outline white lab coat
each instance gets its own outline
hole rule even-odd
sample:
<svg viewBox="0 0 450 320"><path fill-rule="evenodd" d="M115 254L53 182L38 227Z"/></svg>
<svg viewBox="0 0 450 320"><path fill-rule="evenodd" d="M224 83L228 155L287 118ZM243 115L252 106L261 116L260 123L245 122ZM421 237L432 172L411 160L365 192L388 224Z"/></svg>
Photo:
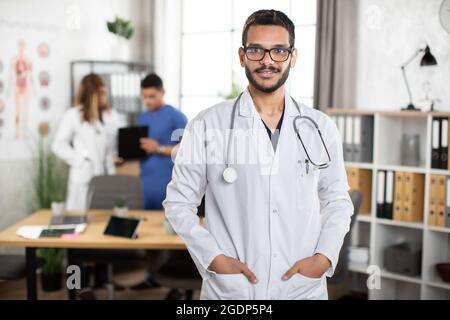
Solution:
<svg viewBox="0 0 450 320"><path fill-rule="evenodd" d="M93 124L87 122L82 119L81 108L77 106L71 108L66 111L60 123L52 145L52 151L70 166L66 202L66 209L70 211L85 211L87 204L88 185L93 176L107 174L114 174L115 170L113 158L114 152L114 148L111 144L112 139L108 133L113 131L114 122L110 121L103 123L99 121Z"/></svg>
<svg viewBox="0 0 450 320"><path fill-rule="evenodd" d="M107 135L107 140L108 150L111 151L115 158L118 156L118 139L119 119L119 115L114 109L111 109L103 111L102 116L103 122L105 126Z"/></svg>
<svg viewBox="0 0 450 320"><path fill-rule="evenodd" d="M233 184L227 184L221 176L225 167L224 162L210 160L215 157L224 157L227 148L214 146L214 139L207 138L212 128L222 133L230 127L231 112L234 100L223 102L202 112L190 122L183 136L164 204L166 216L171 225L184 241L203 279L201 299L327 299L326 276L332 276L345 235L348 231L353 208L348 192L349 188L343 159L341 138L333 121L323 113L299 104L303 114L313 118L319 125L332 160L329 167L321 170L310 168L306 174L305 153L293 129L292 121L299 114L287 92L285 99L285 113L277 148L274 152L265 128L247 89L242 96L236 112L235 128L249 133L250 138L240 152L248 150L250 154L269 154L266 158L258 156L258 164L239 164L232 166L238 171L238 180ZM296 261L320 253L329 258L331 266L321 278L315 279L297 274L286 282L280 278ZM259 280L257 284L251 284L243 274L218 274L207 269L214 257L221 253L242 261L251 269ZM324 153L316 130L306 124L301 126L302 137L313 161ZM206 218L204 226L199 226L196 210L204 193ZM185 161L192 155L203 161Z"/></svg>

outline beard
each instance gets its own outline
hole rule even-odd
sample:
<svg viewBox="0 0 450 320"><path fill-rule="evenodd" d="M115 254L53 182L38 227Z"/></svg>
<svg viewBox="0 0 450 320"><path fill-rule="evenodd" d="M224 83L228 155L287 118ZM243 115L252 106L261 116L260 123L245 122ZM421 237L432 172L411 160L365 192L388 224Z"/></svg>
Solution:
<svg viewBox="0 0 450 320"><path fill-rule="evenodd" d="M259 84L248 67L246 65L245 67L245 73L248 80L253 87L258 90L265 93L272 93L279 89L280 87L284 85L289 75L290 70L290 66L286 69L282 75L282 77L273 85L268 87L263 85ZM265 70L275 72L280 72L280 69L279 69L272 67L262 67L257 69L253 72L259 72Z"/></svg>

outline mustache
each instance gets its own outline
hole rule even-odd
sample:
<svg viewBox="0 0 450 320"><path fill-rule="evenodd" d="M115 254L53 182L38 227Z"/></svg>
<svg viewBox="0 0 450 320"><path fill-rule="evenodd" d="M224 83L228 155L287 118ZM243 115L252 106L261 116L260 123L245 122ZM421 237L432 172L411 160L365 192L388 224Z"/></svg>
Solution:
<svg viewBox="0 0 450 320"><path fill-rule="evenodd" d="M273 67L260 67L262 68L255 69L254 73L255 72L260 72L267 71L276 72L280 72L280 69Z"/></svg>

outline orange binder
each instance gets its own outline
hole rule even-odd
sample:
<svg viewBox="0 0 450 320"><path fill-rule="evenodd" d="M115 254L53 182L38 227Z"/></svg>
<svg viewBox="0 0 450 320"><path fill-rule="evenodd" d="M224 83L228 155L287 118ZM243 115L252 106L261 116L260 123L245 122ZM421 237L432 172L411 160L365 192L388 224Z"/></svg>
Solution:
<svg viewBox="0 0 450 320"><path fill-rule="evenodd" d="M446 176L441 174L438 178L437 197L437 209L436 216L435 221L436 219L436 225L440 227L445 227L446 225Z"/></svg>
<svg viewBox="0 0 450 320"><path fill-rule="evenodd" d="M430 179L429 200L428 221L428 225L435 226L437 222L437 215L436 213L438 208L437 207L437 198L436 198L438 182L439 175L431 174Z"/></svg>
<svg viewBox="0 0 450 320"><path fill-rule="evenodd" d="M371 197L372 175L372 171L368 169L362 169L350 167L346 167L348 182L351 190L357 190L362 192L363 197L363 201L361 205L360 210L361 214L370 214L371 210Z"/></svg>
<svg viewBox="0 0 450 320"><path fill-rule="evenodd" d="M350 190L355 190L355 171L356 169L352 167L346 167L348 183L350 188Z"/></svg>
<svg viewBox="0 0 450 320"><path fill-rule="evenodd" d="M367 169L357 169L356 174L357 186L357 190L361 191L363 195L363 200L360 208L360 212L363 214L370 214L371 210L371 197L372 175L372 171Z"/></svg>
<svg viewBox="0 0 450 320"><path fill-rule="evenodd" d="M412 222L418 222L423 220L424 190L424 174L405 172L404 175L403 198L403 221Z"/></svg>
<svg viewBox="0 0 450 320"><path fill-rule="evenodd" d="M394 202L393 219L399 221L403 220L403 195L404 189L403 191L404 185L404 172L395 172L394 198Z"/></svg>

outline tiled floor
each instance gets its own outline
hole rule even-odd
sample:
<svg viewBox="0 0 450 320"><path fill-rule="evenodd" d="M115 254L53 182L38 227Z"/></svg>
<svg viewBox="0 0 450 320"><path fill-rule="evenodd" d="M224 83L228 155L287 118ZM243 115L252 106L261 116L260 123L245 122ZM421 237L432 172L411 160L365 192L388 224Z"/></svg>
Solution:
<svg viewBox="0 0 450 320"><path fill-rule="evenodd" d="M115 300L160 300L164 299L170 290L166 288L157 288L139 291L134 291L127 288L123 291L115 291ZM22 280L0 282L0 300L5 299L13 299L17 300L26 299L26 279L20 279ZM115 274L114 278L116 282L126 287L128 287L141 282L145 277L146 272L144 268L132 271L122 271L121 273ZM44 300L67 300L67 291L63 289L56 292L45 292L40 289L40 279L38 276L38 298ZM346 293L346 286L329 286L328 289L330 299L341 297ZM100 300L107 298L106 289L97 289L95 292L96 298ZM195 299L199 299L200 292L196 291L193 298ZM357 298L364 299L368 297L356 297Z"/></svg>
<svg viewBox="0 0 450 320"><path fill-rule="evenodd" d="M166 288L156 288L140 291L134 291L129 289L115 292L115 299L132 300L159 300L164 299L169 290ZM20 279L22 280L0 282L0 299L13 299L17 300L26 299L26 279ZM124 286L130 286L140 282L145 278L145 269L125 272L115 275L115 281ZM39 299L48 300L63 300L67 299L67 291L63 289L55 292L45 292L40 289L40 280L38 277L38 295ZM107 299L106 290L99 289L94 291L97 299ZM194 299L199 299L199 292L194 292Z"/></svg>

